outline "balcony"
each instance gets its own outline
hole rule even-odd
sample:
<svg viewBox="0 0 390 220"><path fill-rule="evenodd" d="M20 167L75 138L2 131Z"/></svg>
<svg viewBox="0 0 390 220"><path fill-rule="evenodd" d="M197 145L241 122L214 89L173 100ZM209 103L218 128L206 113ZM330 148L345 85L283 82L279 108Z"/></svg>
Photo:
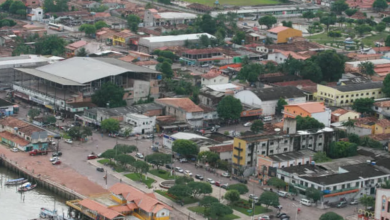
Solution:
<svg viewBox="0 0 390 220"><path fill-rule="evenodd" d="M240 152L244 150L243 149L238 147L234 147L234 149Z"/></svg>
<svg viewBox="0 0 390 220"><path fill-rule="evenodd" d="M243 157L238 155L234 155L235 158L239 160L242 160L243 158Z"/></svg>

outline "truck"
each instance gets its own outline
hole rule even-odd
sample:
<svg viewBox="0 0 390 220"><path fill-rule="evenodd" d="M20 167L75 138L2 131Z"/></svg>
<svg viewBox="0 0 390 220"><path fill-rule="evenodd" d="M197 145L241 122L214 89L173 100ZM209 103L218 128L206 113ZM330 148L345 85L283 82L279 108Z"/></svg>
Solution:
<svg viewBox="0 0 390 220"><path fill-rule="evenodd" d="M31 156L42 155L47 155L48 153L48 151L46 150L38 150L36 149L29 152L30 157Z"/></svg>

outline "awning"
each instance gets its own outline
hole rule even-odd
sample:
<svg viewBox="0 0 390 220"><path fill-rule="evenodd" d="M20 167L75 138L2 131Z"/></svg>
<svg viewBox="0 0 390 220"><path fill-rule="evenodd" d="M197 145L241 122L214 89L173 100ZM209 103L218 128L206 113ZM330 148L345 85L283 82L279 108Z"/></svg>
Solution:
<svg viewBox="0 0 390 220"><path fill-rule="evenodd" d="M22 98L28 100L30 100L28 95L18 92L14 92L14 95L17 97Z"/></svg>
<svg viewBox="0 0 390 220"><path fill-rule="evenodd" d="M179 127L176 125L169 125L171 126L167 125L169 126L160 126L164 129L174 129Z"/></svg>
<svg viewBox="0 0 390 220"><path fill-rule="evenodd" d="M54 107L51 105L45 105L45 107L50 109L54 110Z"/></svg>
<svg viewBox="0 0 390 220"><path fill-rule="evenodd" d="M358 189L353 189L355 190L351 190L340 192L330 194L324 195L324 198L332 197L342 195L353 193L357 192L360 190Z"/></svg>

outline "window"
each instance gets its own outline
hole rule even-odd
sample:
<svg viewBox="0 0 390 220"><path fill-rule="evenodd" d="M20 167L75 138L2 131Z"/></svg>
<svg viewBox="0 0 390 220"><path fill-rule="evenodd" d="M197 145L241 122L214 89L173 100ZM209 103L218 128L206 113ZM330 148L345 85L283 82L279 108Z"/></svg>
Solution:
<svg viewBox="0 0 390 220"><path fill-rule="evenodd" d="M306 182L305 181L305 186L308 187L308 183Z"/></svg>
<svg viewBox="0 0 390 220"><path fill-rule="evenodd" d="M381 91L379 91L378 94L381 94Z"/></svg>
<svg viewBox="0 0 390 220"><path fill-rule="evenodd" d="M305 145L302 145L302 149L306 148L305 147Z"/></svg>
<svg viewBox="0 0 390 220"><path fill-rule="evenodd" d="M339 98L339 96L336 96L336 98Z"/></svg>
<svg viewBox="0 0 390 220"><path fill-rule="evenodd" d="M345 184L342 184L342 187L340 188L344 189L345 188Z"/></svg>
<svg viewBox="0 0 390 220"><path fill-rule="evenodd" d="M366 95L369 95L369 93L366 93Z"/></svg>
<svg viewBox="0 0 390 220"><path fill-rule="evenodd" d="M358 182L356 182L355 185L355 187L359 187L360 183Z"/></svg>
<svg viewBox="0 0 390 220"><path fill-rule="evenodd" d="M351 97L354 97L354 94L352 94Z"/></svg>
<svg viewBox="0 0 390 220"><path fill-rule="evenodd" d="M321 186L317 186L319 187L316 189L321 190Z"/></svg>
<svg viewBox="0 0 390 220"><path fill-rule="evenodd" d="M376 92L372 92L373 95L377 93Z"/></svg>
<svg viewBox="0 0 390 220"><path fill-rule="evenodd" d="M289 148L284 148L284 152L286 152L288 149Z"/></svg>
<svg viewBox="0 0 390 220"><path fill-rule="evenodd" d="M350 97L348 96L350 95L346 95L346 98Z"/></svg>
<svg viewBox="0 0 390 220"><path fill-rule="evenodd" d="M345 102L342 100L341 99L340 104L343 104Z"/></svg>
<svg viewBox="0 0 390 220"><path fill-rule="evenodd" d="M309 144L309 148L313 147L312 146L312 144Z"/></svg>
<svg viewBox="0 0 390 220"><path fill-rule="evenodd" d="M264 143L262 143L262 147L265 147L267 145Z"/></svg>
<svg viewBox="0 0 390 220"><path fill-rule="evenodd" d="M319 143L318 146L322 146L322 143Z"/></svg>
<svg viewBox="0 0 390 220"><path fill-rule="evenodd" d="M364 96L364 93L361 93L361 96Z"/></svg>
<svg viewBox="0 0 390 220"><path fill-rule="evenodd" d="M344 96L341 96L341 98L344 98Z"/></svg>
<svg viewBox="0 0 390 220"><path fill-rule="evenodd" d="M265 151L262 151L261 154L264 155L265 153Z"/></svg>
<svg viewBox="0 0 390 220"><path fill-rule="evenodd" d="M347 185L347 188L351 188L351 184L349 182Z"/></svg>
<svg viewBox="0 0 390 220"><path fill-rule="evenodd" d="M284 140L284 143L288 143L288 140Z"/></svg>
<svg viewBox="0 0 390 220"><path fill-rule="evenodd" d="M348 103L349 101L347 99L345 103Z"/></svg>
<svg viewBox="0 0 390 220"><path fill-rule="evenodd" d="M322 138L322 135L319 135L318 137L319 139Z"/></svg>
<svg viewBox="0 0 390 220"><path fill-rule="evenodd" d="M270 145L273 145L275 143L272 141L271 140Z"/></svg>
<svg viewBox="0 0 390 220"><path fill-rule="evenodd" d="M337 186L333 186L333 191L337 190Z"/></svg>
<svg viewBox="0 0 390 220"><path fill-rule="evenodd" d="M273 154L273 150L270 150L270 154Z"/></svg>

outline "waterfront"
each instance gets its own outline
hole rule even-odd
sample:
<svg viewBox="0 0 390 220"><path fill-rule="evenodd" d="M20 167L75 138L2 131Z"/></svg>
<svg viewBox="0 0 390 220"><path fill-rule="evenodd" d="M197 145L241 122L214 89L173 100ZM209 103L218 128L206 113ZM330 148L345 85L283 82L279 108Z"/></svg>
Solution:
<svg viewBox="0 0 390 220"><path fill-rule="evenodd" d="M53 209L55 204L59 214L64 213L65 217L67 215L68 209L65 203L65 199L62 198L49 191L38 186L37 188L31 191L26 192L22 194L17 192L17 188L14 186L4 186L4 184L7 179L11 179L20 178L17 174L13 173L9 170L5 169L4 167L0 167L0 180L1 184L0 189L0 211L1 215L0 219L15 220L28 220L40 217L39 216L40 207L44 207L49 209ZM24 195L24 201L22 200Z"/></svg>

